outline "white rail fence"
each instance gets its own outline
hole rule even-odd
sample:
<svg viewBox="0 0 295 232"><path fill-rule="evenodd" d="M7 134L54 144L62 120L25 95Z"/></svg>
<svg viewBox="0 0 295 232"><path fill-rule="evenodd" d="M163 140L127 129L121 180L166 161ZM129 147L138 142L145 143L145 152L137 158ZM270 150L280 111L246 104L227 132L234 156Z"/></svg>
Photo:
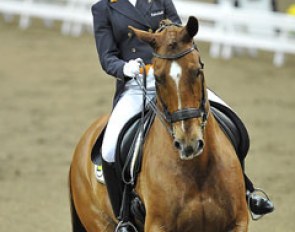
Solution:
<svg viewBox="0 0 295 232"><path fill-rule="evenodd" d="M215 4L202 3L194 1L174 0L174 2L178 12L185 22L189 15L195 15L200 21L200 29L197 36L197 40L211 43L210 54L214 57L220 56L227 59L231 57L237 48L241 49L245 48L249 51L254 52L258 49L273 52L274 55L273 62L276 66L281 66L284 62L285 54L290 54L295 55L295 17L290 16L282 13L273 13L275 12L233 8L228 4L223 4L219 5ZM89 0L0 0L0 14L3 14L5 20L9 21L15 16L19 16L19 24L20 28L25 29L29 27L32 19L37 18L44 20L46 26L50 26L54 21L58 21L62 23L61 30L62 34L69 34L74 36L78 36L85 30L92 31L92 16L90 11L93 1Z"/></svg>
<svg viewBox="0 0 295 232"><path fill-rule="evenodd" d="M50 26L55 21L62 22L61 30L63 34L68 34L78 36L82 33L82 30L86 27L87 29L92 28L92 17L90 9L92 4L90 0L0 0L0 13L4 14L4 19L7 21L11 20L15 16L20 16L19 25L21 29L25 29L29 27L33 18L44 19L45 25Z"/></svg>
<svg viewBox="0 0 295 232"><path fill-rule="evenodd" d="M295 17L285 14L276 12L247 9L234 8L229 4L216 5L216 4L197 3L190 1L186 1L174 0L175 4L182 17L186 18L190 15L196 15L201 22L200 30L197 36L197 39L202 41L211 42L210 54L214 57L221 56L224 58L230 58L234 52L234 48L247 48L251 53L257 49L268 51L274 53L273 62L276 66L281 66L284 62L285 54L290 54L295 55Z"/></svg>

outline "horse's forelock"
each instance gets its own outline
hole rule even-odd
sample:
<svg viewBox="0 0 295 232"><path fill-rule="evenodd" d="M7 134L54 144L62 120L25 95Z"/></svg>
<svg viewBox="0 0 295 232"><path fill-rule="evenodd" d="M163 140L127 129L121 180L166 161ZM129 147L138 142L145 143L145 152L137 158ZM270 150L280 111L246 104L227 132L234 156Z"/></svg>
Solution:
<svg viewBox="0 0 295 232"><path fill-rule="evenodd" d="M172 25L167 26L160 32L158 32L160 36L159 35L158 45L158 49L159 49L164 53L169 53L174 51L178 48L181 49L179 46L179 44L182 40L183 28L185 27L182 27L171 24Z"/></svg>

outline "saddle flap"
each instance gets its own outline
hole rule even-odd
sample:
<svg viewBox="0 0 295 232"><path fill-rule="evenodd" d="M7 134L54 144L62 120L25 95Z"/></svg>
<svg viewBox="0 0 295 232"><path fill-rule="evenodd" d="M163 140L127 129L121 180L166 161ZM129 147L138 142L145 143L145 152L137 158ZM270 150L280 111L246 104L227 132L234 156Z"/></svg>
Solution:
<svg viewBox="0 0 295 232"><path fill-rule="evenodd" d="M135 151L136 142L139 138L139 136L143 136L145 138L155 117L155 113L149 109L145 112L145 116L143 121L144 127L143 135L140 135L141 127L141 112L129 120L122 130L118 138L118 141L116 149L116 156L115 154L117 172L125 178L128 179L132 178L135 179L140 170L142 154L141 150Z"/></svg>
<svg viewBox="0 0 295 232"><path fill-rule="evenodd" d="M102 165L102 158L101 149L104 135L106 128L106 126L105 126L101 133L98 137L92 149L91 154L91 159L94 164L100 166Z"/></svg>
<svg viewBox="0 0 295 232"><path fill-rule="evenodd" d="M241 162L242 161L244 160L248 152L250 145L249 136L247 130L245 126L241 120L237 115L235 112L234 112L228 107L216 102L210 101L210 108L215 118L219 124L221 128L230 140L233 145L238 156Z"/></svg>

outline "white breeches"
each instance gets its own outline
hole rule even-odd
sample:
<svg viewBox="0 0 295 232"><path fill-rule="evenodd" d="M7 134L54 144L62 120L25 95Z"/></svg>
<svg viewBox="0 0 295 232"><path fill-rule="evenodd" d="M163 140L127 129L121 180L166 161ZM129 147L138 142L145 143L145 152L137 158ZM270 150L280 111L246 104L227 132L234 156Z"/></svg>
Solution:
<svg viewBox="0 0 295 232"><path fill-rule="evenodd" d="M135 80L133 79L126 83L124 91L112 112L111 116L108 123L105 133L102 145L102 156L105 161L110 162L115 162L115 154L118 137L120 133L124 126L129 120L131 118L141 111L143 103L142 91ZM151 68L147 76L147 84L148 94L147 98L146 103L155 96L155 85L153 71ZM138 79L142 82L141 78Z"/></svg>
<svg viewBox="0 0 295 232"><path fill-rule="evenodd" d="M140 88L134 79L132 79L126 83L124 91L114 109L113 110L106 129L102 145L102 156L105 161L110 162L115 162L115 154L118 137L125 124L134 116L141 111L143 102L142 92ZM147 78L148 98L146 103L155 96L155 85L153 71L151 68ZM230 107L212 91L208 90L208 99L217 102Z"/></svg>

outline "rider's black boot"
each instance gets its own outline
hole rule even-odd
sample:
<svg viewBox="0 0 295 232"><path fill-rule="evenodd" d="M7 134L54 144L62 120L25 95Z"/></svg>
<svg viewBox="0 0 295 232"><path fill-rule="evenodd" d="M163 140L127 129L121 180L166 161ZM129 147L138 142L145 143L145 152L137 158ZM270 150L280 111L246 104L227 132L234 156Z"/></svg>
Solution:
<svg viewBox="0 0 295 232"><path fill-rule="evenodd" d="M249 205L250 210L255 214L258 215L264 215L270 213L274 210L274 206L271 200L265 197L259 195L255 193L255 191L251 193L248 190L247 193L247 201Z"/></svg>
<svg viewBox="0 0 295 232"><path fill-rule="evenodd" d="M104 178L108 193L110 199L114 214L115 214L116 218L119 218L122 201L123 193L123 185L118 176L116 172L115 166L114 163L109 163L103 160L102 161L102 165ZM124 223L120 222L117 227L115 231L116 232L132 232L136 231L136 230L132 228L136 228L130 223Z"/></svg>
<svg viewBox="0 0 295 232"><path fill-rule="evenodd" d="M122 197L123 189L122 184L121 184L117 175L114 163L109 163L103 160L102 161L102 165L104 178L108 193L111 203L113 211L117 219L119 216L120 210Z"/></svg>
<svg viewBox="0 0 295 232"><path fill-rule="evenodd" d="M264 215L270 213L274 210L274 206L272 201L269 199L268 198L266 194L263 194L267 197L260 196L262 195L257 194L257 192L249 178L244 174L245 182L247 191L246 196L247 202L251 212L257 215Z"/></svg>
<svg viewBox="0 0 295 232"><path fill-rule="evenodd" d="M121 227L117 229L116 232L129 232L128 228L124 227Z"/></svg>
<svg viewBox="0 0 295 232"><path fill-rule="evenodd" d="M120 222L117 227L115 231L116 232L136 232L138 231L132 223L127 222L123 223L125 222Z"/></svg>

